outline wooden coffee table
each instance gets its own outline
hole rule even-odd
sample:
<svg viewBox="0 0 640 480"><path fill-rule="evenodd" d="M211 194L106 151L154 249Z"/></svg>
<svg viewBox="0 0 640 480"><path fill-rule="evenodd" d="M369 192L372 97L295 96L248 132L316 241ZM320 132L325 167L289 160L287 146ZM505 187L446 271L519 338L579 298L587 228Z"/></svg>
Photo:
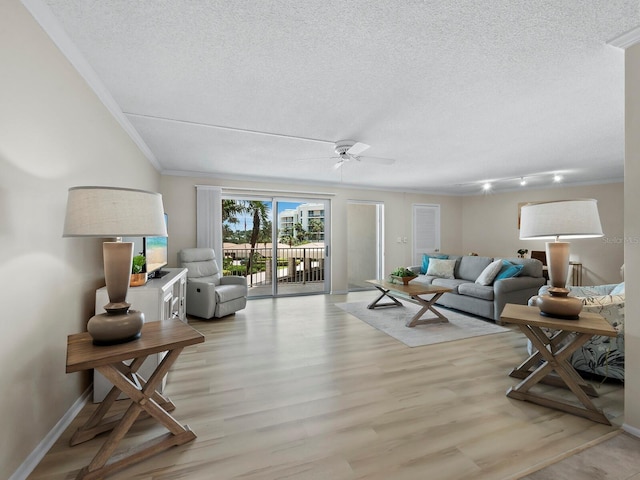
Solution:
<svg viewBox="0 0 640 480"><path fill-rule="evenodd" d="M537 351L508 375L525 380L507 391L507 397L527 401L587 418L610 426L609 421L601 410L596 407L588 396L598 397L596 390L581 377L569 361L573 353L595 335L614 337L618 334L603 316L590 312L581 312L578 320L566 320L541 316L538 308L524 305L506 304L501 316L502 322L517 324L525 335L529 338ZM531 388L538 383L542 383L570 389L582 406L546 394L530 392ZM554 370L558 375L551 375ZM560 346L565 339L566 343Z"/></svg>
<svg viewBox="0 0 640 480"><path fill-rule="evenodd" d="M419 283L403 285L390 282L384 280L366 280L382 293L382 294L366 308L373 309L382 307L397 306L404 306L392 293L403 294L407 296L412 300L422 306L421 310L414 315L406 324L407 327L414 327L418 325L445 322L449 320L441 313L434 308L434 304L443 294L451 291L451 289L444 287L428 285L424 285ZM437 316L424 319L422 317L427 311L430 311ZM384 303L380 303L384 297L388 297L392 301ZM429 299L422 298L421 295L434 295Z"/></svg>

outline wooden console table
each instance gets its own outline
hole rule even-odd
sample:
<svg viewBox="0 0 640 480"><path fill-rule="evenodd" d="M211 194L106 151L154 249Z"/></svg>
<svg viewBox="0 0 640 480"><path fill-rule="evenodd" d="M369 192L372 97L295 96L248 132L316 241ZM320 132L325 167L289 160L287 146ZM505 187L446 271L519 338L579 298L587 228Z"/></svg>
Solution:
<svg viewBox="0 0 640 480"><path fill-rule="evenodd" d="M177 445L186 443L196 438L195 433L175 420L168 412L175 409L175 405L156 390L163 378L186 346L204 342L204 335L178 319L173 319L144 323L140 339L126 343L108 346L94 346L89 332L68 335L66 372L71 373L95 368L114 385L86 423L75 432L70 441L71 446L87 441L104 432L112 431L89 465L81 469L76 479L100 479L109 474ZM150 416L167 428L169 432L113 457L116 448L136 421ZM161 352L168 352L147 380L136 373L147 357ZM122 391L133 401L121 418L104 418Z"/></svg>
<svg viewBox="0 0 640 480"><path fill-rule="evenodd" d="M538 308L524 305L506 304L501 316L502 322L517 324L525 335L529 338L537 351L508 375L525 380L507 391L507 397L527 401L588 418L594 421L609 425L609 421L601 410L596 407L589 398L599 396L593 386L584 381L569 362L571 355L595 335L613 337L617 336L616 330L600 315L590 312L581 312L578 320L564 320L540 315ZM543 394L530 392L531 387L539 383L543 383L570 389L582 406ZM548 336L543 329L550 331ZM551 374L555 370L557 376Z"/></svg>

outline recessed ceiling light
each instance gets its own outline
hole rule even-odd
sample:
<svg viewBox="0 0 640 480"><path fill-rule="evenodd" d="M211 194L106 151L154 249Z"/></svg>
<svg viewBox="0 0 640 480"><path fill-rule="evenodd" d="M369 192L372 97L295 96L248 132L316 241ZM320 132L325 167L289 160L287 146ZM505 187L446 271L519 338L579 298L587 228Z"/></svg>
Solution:
<svg viewBox="0 0 640 480"><path fill-rule="evenodd" d="M484 183L482 188L483 188L484 191L488 191L491 190L492 184L488 182L487 182L485 183Z"/></svg>
<svg viewBox="0 0 640 480"><path fill-rule="evenodd" d="M563 177L561 175L557 174L555 174L553 178L553 181L556 182L556 183L561 181Z"/></svg>
<svg viewBox="0 0 640 480"><path fill-rule="evenodd" d="M528 183L527 182L524 177L521 177L520 181L520 185L523 186L524 186Z"/></svg>

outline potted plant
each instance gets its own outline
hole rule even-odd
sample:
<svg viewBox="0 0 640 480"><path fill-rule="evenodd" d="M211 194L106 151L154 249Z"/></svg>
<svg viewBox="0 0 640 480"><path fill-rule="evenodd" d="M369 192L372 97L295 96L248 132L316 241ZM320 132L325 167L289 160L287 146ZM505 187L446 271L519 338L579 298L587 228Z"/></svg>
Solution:
<svg viewBox="0 0 640 480"><path fill-rule="evenodd" d="M405 267L399 267L392 271L391 276L392 282L395 280L401 280L404 285L407 285L411 280L417 276L417 274L411 270Z"/></svg>
<svg viewBox="0 0 640 480"><path fill-rule="evenodd" d="M130 284L131 287L141 286L146 284L147 278L147 273L143 271L146 263L146 259L144 255L137 255L133 257Z"/></svg>

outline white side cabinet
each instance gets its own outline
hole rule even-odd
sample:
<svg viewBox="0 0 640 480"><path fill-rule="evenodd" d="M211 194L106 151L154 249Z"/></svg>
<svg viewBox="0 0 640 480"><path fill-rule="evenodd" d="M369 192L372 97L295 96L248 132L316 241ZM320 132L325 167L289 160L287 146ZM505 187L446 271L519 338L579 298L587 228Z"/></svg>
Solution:
<svg viewBox="0 0 640 480"><path fill-rule="evenodd" d="M167 268L164 277L149 279L145 285L137 287L130 287L127 296L127 300L131 305L131 309L144 312L145 322L162 321L171 318L177 318L186 323L186 290L187 268ZM98 372L94 370L94 385L93 402L101 402L112 387L111 383ZM145 378L152 373L163 358L164 353L149 356L138 372ZM95 314L105 313L103 306L109 302L106 286L96 290L96 301ZM164 389L166 378L162 383L161 390ZM122 394L120 398L127 398Z"/></svg>

